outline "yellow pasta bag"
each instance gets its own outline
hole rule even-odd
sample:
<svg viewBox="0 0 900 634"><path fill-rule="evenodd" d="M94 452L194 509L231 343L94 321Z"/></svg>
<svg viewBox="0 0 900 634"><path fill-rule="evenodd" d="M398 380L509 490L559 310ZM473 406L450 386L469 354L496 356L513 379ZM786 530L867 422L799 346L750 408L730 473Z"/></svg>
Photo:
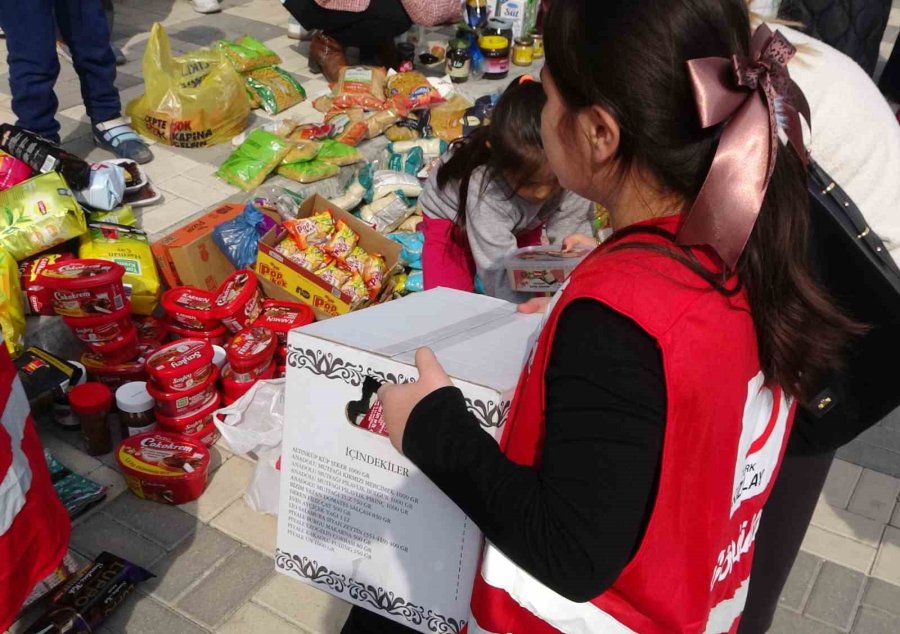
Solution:
<svg viewBox="0 0 900 634"><path fill-rule="evenodd" d="M15 358L21 354L24 349L24 340L26 325L22 293L18 267L14 258L6 250L0 249L0 330L11 357Z"/></svg>

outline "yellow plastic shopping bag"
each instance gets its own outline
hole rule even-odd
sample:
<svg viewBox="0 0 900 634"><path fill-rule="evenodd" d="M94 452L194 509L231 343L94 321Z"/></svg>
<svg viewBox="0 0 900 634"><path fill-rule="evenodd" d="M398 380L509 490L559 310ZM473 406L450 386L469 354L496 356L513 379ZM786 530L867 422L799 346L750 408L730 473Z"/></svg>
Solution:
<svg viewBox="0 0 900 634"><path fill-rule="evenodd" d="M143 58L143 74L145 82L145 94L129 103L127 110L132 120L132 126L143 135L175 147L194 148L204 147L230 140L246 128L251 107L242 80L220 50L206 49L190 52L181 57L173 57L168 37L162 25L155 22Z"/></svg>

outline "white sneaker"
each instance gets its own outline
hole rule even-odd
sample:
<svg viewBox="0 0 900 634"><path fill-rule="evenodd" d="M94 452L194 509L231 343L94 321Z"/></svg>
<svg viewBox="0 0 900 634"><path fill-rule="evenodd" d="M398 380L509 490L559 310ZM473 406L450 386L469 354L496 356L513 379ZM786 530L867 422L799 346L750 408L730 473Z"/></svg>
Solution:
<svg viewBox="0 0 900 634"><path fill-rule="evenodd" d="M312 33L304 28L297 20L290 16L288 22L287 34L288 38L295 40L308 41L312 39Z"/></svg>
<svg viewBox="0 0 900 634"><path fill-rule="evenodd" d="M221 6L219 0L192 0L192 4L195 12L203 14L209 14L216 13L221 11Z"/></svg>

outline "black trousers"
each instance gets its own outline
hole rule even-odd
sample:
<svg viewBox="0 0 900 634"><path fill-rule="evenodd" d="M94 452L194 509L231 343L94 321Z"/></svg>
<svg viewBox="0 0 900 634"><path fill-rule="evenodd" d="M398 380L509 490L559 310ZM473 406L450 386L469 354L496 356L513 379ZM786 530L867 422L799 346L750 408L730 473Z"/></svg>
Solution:
<svg viewBox="0 0 900 634"><path fill-rule="evenodd" d="M832 453L813 456L785 456L782 466L769 499L765 505L755 544L755 552L747 601L739 627L738 634L765 634L771 626L780 595L795 561L834 457Z"/></svg>
<svg viewBox="0 0 900 634"><path fill-rule="evenodd" d="M366 47L376 47L407 31L412 25L412 21L399 0L371 0L367 9L361 12L338 11L322 8L313 0L285 0L284 5L290 14L307 30L322 30L345 46Z"/></svg>

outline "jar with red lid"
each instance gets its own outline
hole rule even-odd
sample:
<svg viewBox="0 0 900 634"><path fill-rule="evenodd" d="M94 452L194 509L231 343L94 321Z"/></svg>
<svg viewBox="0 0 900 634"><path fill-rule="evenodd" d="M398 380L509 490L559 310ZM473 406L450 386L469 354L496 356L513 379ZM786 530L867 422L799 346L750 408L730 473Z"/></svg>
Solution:
<svg viewBox="0 0 900 634"><path fill-rule="evenodd" d="M196 500L205 490L210 462L210 455L206 446L194 439L177 434L155 431L126 438L117 448L116 459L130 489L139 498L176 505Z"/></svg>
<svg viewBox="0 0 900 634"><path fill-rule="evenodd" d="M166 331L163 322L159 319L153 316L133 316L133 323L138 332L139 343L142 344L154 343L160 345L165 341Z"/></svg>
<svg viewBox="0 0 900 634"><path fill-rule="evenodd" d="M80 361L87 369L88 375L91 379L104 384L112 388L116 388L128 382L145 381L147 377L145 366L145 362L143 358L121 362L111 362L100 355L88 350L82 354Z"/></svg>
<svg viewBox="0 0 900 634"><path fill-rule="evenodd" d="M224 346L229 334L225 326L220 323L212 329L206 330L197 330L186 327L182 324L166 319L164 323L165 330L172 340L188 338L205 340L214 345Z"/></svg>
<svg viewBox="0 0 900 634"><path fill-rule="evenodd" d="M259 374L271 361L278 345L278 340L274 332L270 328L259 326L254 326L235 335L226 347L226 359L234 372Z"/></svg>
<svg viewBox="0 0 900 634"><path fill-rule="evenodd" d="M104 260L88 259L75 259L64 261L59 261L45 268L40 277L40 283L50 290L50 296L55 312L60 315L70 317L87 317L100 314L109 315L123 310L129 303L122 280L125 273L125 268L116 263Z"/></svg>
<svg viewBox="0 0 900 634"><path fill-rule="evenodd" d="M170 289L163 294L161 302L169 321L187 328L204 331L216 329L221 325L213 310L215 297L213 293L197 288L185 286L181 286Z"/></svg>
<svg viewBox="0 0 900 634"><path fill-rule="evenodd" d="M267 327L274 331L282 344L286 343L288 333L292 330L309 324L314 321L314 313L308 305L299 303L268 299L263 302L262 312L253 325Z"/></svg>
<svg viewBox="0 0 900 634"><path fill-rule="evenodd" d="M112 391L104 384L97 382L88 382L76 386L69 391L68 395L70 407L80 422L81 431L85 452L93 456L109 453L112 449L112 442L108 420L108 416L112 407L113 397Z"/></svg>
<svg viewBox="0 0 900 634"><path fill-rule="evenodd" d="M172 417L182 416L194 412L202 407L216 393L216 383L220 372L214 365L213 370L205 381L187 390L179 391L167 391L150 382L147 386L147 391L155 401L157 414Z"/></svg>
<svg viewBox="0 0 900 634"><path fill-rule="evenodd" d="M56 314L53 307L50 291L40 280L43 270L54 263L75 259L74 255L67 253L44 253L25 260L19 263L19 269L21 285L26 305L26 312L38 315L46 315L51 316Z"/></svg>
<svg viewBox="0 0 900 634"><path fill-rule="evenodd" d="M213 355L212 345L205 341L192 339L184 339L166 345L158 349L146 359L147 372L156 385L164 390L171 391L182 391L189 390L199 384L203 383L212 373L214 367L211 362Z"/></svg>
<svg viewBox="0 0 900 634"><path fill-rule="evenodd" d="M80 341L89 344L101 344L109 342L124 336L133 328L129 305L121 310L108 315L100 314L84 317L62 317L63 321L73 332Z"/></svg>
<svg viewBox="0 0 900 634"><path fill-rule="evenodd" d="M108 362L113 364L125 362L135 359L139 356L137 330L129 324L129 329L124 334L113 340L101 343L88 344L88 348L93 352L101 356Z"/></svg>
<svg viewBox="0 0 900 634"><path fill-rule="evenodd" d="M273 359L254 379L247 381L238 381L233 370L230 366L226 366L222 374L222 380L223 394L226 404L230 404L242 396L258 381L272 379L275 374L276 365Z"/></svg>
<svg viewBox="0 0 900 634"><path fill-rule="evenodd" d="M215 312L219 319L231 332L236 333L248 328L259 316L262 309L262 298L257 277L253 271L248 269L238 270L224 281L217 292L215 300Z"/></svg>
<svg viewBox="0 0 900 634"><path fill-rule="evenodd" d="M161 430L184 435L195 440L199 440L208 446L213 444L219 437L218 429L215 427L214 418L215 413L219 408L221 400L217 391L195 411L176 416L167 416L157 411L157 422Z"/></svg>

